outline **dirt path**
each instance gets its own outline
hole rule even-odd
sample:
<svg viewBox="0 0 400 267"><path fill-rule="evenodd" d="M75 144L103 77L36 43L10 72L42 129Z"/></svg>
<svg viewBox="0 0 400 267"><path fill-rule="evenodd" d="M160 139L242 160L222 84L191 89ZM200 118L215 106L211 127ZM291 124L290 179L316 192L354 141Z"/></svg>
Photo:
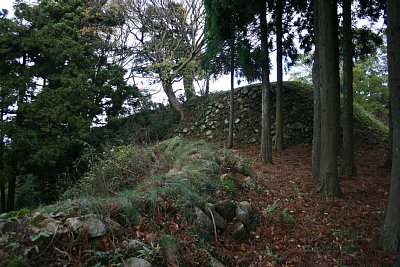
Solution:
<svg viewBox="0 0 400 267"><path fill-rule="evenodd" d="M393 262L393 255L380 251L376 247L379 230L383 222L389 187L389 173L387 169L381 168L384 158L384 150L380 147L363 145L357 147L356 154L357 177L341 177L341 183L344 194L342 198L326 198L316 193L316 187L311 175L311 145L299 145L291 147L281 152L274 153L274 165L262 165L259 159L259 146L253 145L247 145L238 148L239 152L250 159L255 172L258 188L240 196L241 199L248 199L254 204L257 224L246 240L240 243L230 240L228 236L222 236L216 245L220 250L223 262L229 266L390 266ZM281 214L283 209L287 209L286 214L291 214L285 220ZM268 213L272 208L272 204L276 205L275 216Z"/></svg>

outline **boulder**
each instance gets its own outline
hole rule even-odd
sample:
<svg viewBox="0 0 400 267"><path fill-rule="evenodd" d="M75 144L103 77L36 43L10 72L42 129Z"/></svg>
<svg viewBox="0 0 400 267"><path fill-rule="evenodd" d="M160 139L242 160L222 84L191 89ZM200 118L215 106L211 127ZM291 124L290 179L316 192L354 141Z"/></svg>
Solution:
<svg viewBox="0 0 400 267"><path fill-rule="evenodd" d="M97 237L105 235L107 232L107 228L103 221L99 219L97 215L93 214L88 214L88 215L77 217L68 218L65 222L65 224L69 227L70 227L73 232L78 232L87 231L90 237Z"/></svg>
<svg viewBox="0 0 400 267"><path fill-rule="evenodd" d="M17 232L22 230L23 228L23 227L19 222L15 221L2 221L4 222L0 222L0 233L3 234L11 232Z"/></svg>
<svg viewBox="0 0 400 267"><path fill-rule="evenodd" d="M196 214L195 224L200 227L206 230L211 231L212 231L213 227L213 223L212 222L209 218L200 208L196 207L195 208L195 216Z"/></svg>
<svg viewBox="0 0 400 267"><path fill-rule="evenodd" d="M220 214L223 218L227 220L231 220L235 217L236 213L236 206L233 201L229 200L223 200L215 203L215 208L216 212Z"/></svg>
<svg viewBox="0 0 400 267"><path fill-rule="evenodd" d="M124 266L127 267L152 267L152 264L149 262L141 258L133 257L129 258L124 260Z"/></svg>
<svg viewBox="0 0 400 267"><path fill-rule="evenodd" d="M231 234L232 237L237 240L241 240L245 238L246 236L246 231L243 223L241 222L237 222L234 226L232 231Z"/></svg>
<svg viewBox="0 0 400 267"><path fill-rule="evenodd" d="M249 202L245 201L238 203L237 207L236 208L236 219L241 222L245 225L248 226L250 223L250 216L251 206Z"/></svg>
<svg viewBox="0 0 400 267"><path fill-rule="evenodd" d="M215 219L214 220L216 227L221 230L225 230L227 227L227 222L220 214L215 211L215 206L211 203L207 203L206 206L206 210L205 208L206 213L211 220Z"/></svg>

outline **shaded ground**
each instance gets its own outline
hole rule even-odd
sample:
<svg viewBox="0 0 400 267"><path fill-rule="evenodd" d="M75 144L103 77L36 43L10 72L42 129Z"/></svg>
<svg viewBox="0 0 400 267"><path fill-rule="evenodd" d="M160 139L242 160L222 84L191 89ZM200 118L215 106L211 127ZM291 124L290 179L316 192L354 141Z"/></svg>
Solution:
<svg viewBox="0 0 400 267"><path fill-rule="evenodd" d="M259 145L247 145L237 148L241 154L245 155L251 160L260 188L239 197L243 199L248 198L256 207L255 211L258 222L247 240L238 243L231 240L226 236L220 236L218 242L213 245L219 248L220 259L228 266L392 266L394 258L392 254L379 251L376 246L380 228L383 223L389 188L389 170L381 168L384 158L384 151L381 146L357 145L356 154L356 163L358 174L354 177L341 177L341 184L345 195L341 198L326 198L316 193L316 187L311 175L311 145L299 145L293 146L281 152L274 153L274 165L262 165L259 159ZM293 223L268 213L268 206L274 203L282 209L286 207L297 222Z"/></svg>

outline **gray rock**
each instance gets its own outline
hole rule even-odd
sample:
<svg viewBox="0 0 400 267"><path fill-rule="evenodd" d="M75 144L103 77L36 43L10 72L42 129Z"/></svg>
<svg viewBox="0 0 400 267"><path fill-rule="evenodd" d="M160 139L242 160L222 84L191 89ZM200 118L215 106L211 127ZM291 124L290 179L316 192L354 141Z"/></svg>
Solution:
<svg viewBox="0 0 400 267"><path fill-rule="evenodd" d="M226 106L222 103L221 103L220 104L219 103L217 107L219 108L217 109L222 109Z"/></svg>
<svg viewBox="0 0 400 267"><path fill-rule="evenodd" d="M250 223L250 213L251 207L249 202L245 201L239 203L236 208L236 219L241 222L245 225L249 225Z"/></svg>
<svg viewBox="0 0 400 267"><path fill-rule="evenodd" d="M235 225L231 234L233 238L237 240L241 240L246 237L246 231L243 223L241 222L237 222Z"/></svg>
<svg viewBox="0 0 400 267"><path fill-rule="evenodd" d="M209 136L213 133L211 132L213 131L210 130L206 131L205 135L206 133L206 136Z"/></svg>
<svg viewBox="0 0 400 267"><path fill-rule="evenodd" d="M195 206L195 211L196 217L195 224L204 229L207 230L211 231L213 228L213 224L211 220L209 218L200 208L196 207Z"/></svg>
<svg viewBox="0 0 400 267"><path fill-rule="evenodd" d="M188 129L188 128L184 128L182 131L182 133L186 134L186 132L187 134L189 130Z"/></svg>
<svg viewBox="0 0 400 267"><path fill-rule="evenodd" d="M257 139L254 137L253 137L248 140L247 141L248 144L253 144L257 142Z"/></svg>
<svg viewBox="0 0 400 267"><path fill-rule="evenodd" d="M300 122L297 122L293 123L290 127L291 129L296 130L302 130L306 128L307 128L307 126Z"/></svg>
<svg viewBox="0 0 400 267"><path fill-rule="evenodd" d="M4 234L10 232L17 232L22 230L23 228L23 227L19 222L15 221L3 221L5 222L0 222L0 233Z"/></svg>
<svg viewBox="0 0 400 267"><path fill-rule="evenodd" d="M147 244L144 243L140 241L135 239L136 240L130 240L128 244L129 244L129 247L131 247L135 250L138 251L148 247Z"/></svg>
<svg viewBox="0 0 400 267"><path fill-rule="evenodd" d="M220 214L223 218L227 220L231 220L235 217L236 211L236 206L233 201L229 200L222 200L224 201L219 201L215 203L215 208L216 212Z"/></svg>
<svg viewBox="0 0 400 267"><path fill-rule="evenodd" d="M52 233L63 234L68 232L68 229L63 225L61 221L58 221L52 218L47 218L38 223L37 226L32 228L33 231L37 233L42 232L47 232Z"/></svg>
<svg viewBox="0 0 400 267"><path fill-rule="evenodd" d="M210 261L210 266L213 267L225 267L225 265L220 262L220 261L213 257L214 256L209 255Z"/></svg>
<svg viewBox="0 0 400 267"><path fill-rule="evenodd" d="M248 87L244 87L243 89L242 87L242 94L247 95L249 91Z"/></svg>
<svg viewBox="0 0 400 267"><path fill-rule="evenodd" d="M207 202L205 211L209 218L212 220L214 219L215 224L217 228L221 230L225 230L227 227L227 222L220 214L215 211L215 207L212 203L208 203Z"/></svg>
<svg viewBox="0 0 400 267"><path fill-rule="evenodd" d="M97 215L92 214L88 214L88 215L77 217L68 218L65 222L65 224L71 228L73 232L80 232L83 230L87 231L91 238L92 237L97 237L105 235L107 232L107 228L105 224L99 219Z"/></svg>
<svg viewBox="0 0 400 267"><path fill-rule="evenodd" d="M105 218L106 229L107 227L107 232L109 232L119 237L124 235L124 228L118 223L112 220L107 218L106 220Z"/></svg>
<svg viewBox="0 0 400 267"><path fill-rule="evenodd" d="M236 119L235 119L234 123L236 124L240 123L241 120L238 118Z"/></svg>
<svg viewBox="0 0 400 267"><path fill-rule="evenodd" d="M124 266L127 267L152 267L152 264L149 262L141 258L133 257L129 258L124 260Z"/></svg>

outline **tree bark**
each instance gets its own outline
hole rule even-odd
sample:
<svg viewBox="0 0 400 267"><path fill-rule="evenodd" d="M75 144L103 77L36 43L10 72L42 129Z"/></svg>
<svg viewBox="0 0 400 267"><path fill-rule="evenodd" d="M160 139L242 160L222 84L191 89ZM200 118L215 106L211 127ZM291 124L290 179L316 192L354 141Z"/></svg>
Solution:
<svg viewBox="0 0 400 267"><path fill-rule="evenodd" d="M169 103L173 110L174 110L180 114L180 118L181 120L184 119L184 111L182 105L178 100L173 90L172 82L168 80L162 80L162 83L163 89L167 96L168 100Z"/></svg>
<svg viewBox="0 0 400 267"><path fill-rule="evenodd" d="M320 184L320 190L325 196L337 195L341 195L341 190L338 177L337 162L339 139L340 92L339 63L337 27L337 0L331 0L329 1L323 1L319 2L319 35L320 47L319 52L321 68L321 78L322 83L321 92L321 145L320 174L319 180Z"/></svg>
<svg viewBox="0 0 400 267"><path fill-rule="evenodd" d="M379 242L382 247L395 251L400 254L400 211L399 207L400 199L400 13L400 2L397 0L387 0L387 25L388 61L389 87L393 129L393 144L392 157L391 178L389 200L387 211L384 224L381 230Z"/></svg>
<svg viewBox="0 0 400 267"><path fill-rule="evenodd" d="M0 212L2 213L6 212L6 197L5 188L5 184L3 180L0 180ZM1 177L0 179L4 179L4 177Z"/></svg>
<svg viewBox="0 0 400 267"><path fill-rule="evenodd" d="M14 174L12 175L11 175L8 181L7 200L7 209L6 207L7 212L14 210L15 206L16 187L16 175Z"/></svg>
<svg viewBox="0 0 400 267"><path fill-rule="evenodd" d="M271 130L270 107L270 93L269 70L269 63L268 40L268 33L266 16L267 16L266 1L260 1L262 2L260 10L261 39L261 48L263 57L262 60L262 131L261 136L261 159L263 163L272 163L272 145Z"/></svg>
<svg viewBox="0 0 400 267"><path fill-rule="evenodd" d="M353 117L353 47L352 40L353 38L351 22L351 0L343 0L343 79L343 116L342 120L343 124L343 152L342 159L341 174L347 176L353 176L356 172L354 161L354 140Z"/></svg>
<svg viewBox="0 0 400 267"><path fill-rule="evenodd" d="M234 102L234 84L235 56L235 43L234 36L231 41L230 48L231 56L230 63L231 67L230 74L230 102L229 119L228 140L228 148L231 149L233 148L233 128Z"/></svg>
<svg viewBox="0 0 400 267"><path fill-rule="evenodd" d="M183 78L183 83L186 100L190 100L194 98L196 94L195 93L195 89L193 83L193 77L185 76Z"/></svg>
<svg viewBox="0 0 400 267"><path fill-rule="evenodd" d="M389 112L388 116L389 122L389 128L388 141L386 151L386 156L385 161L383 165L384 168L390 168L392 164L392 158L393 140L393 125L391 109L391 104L389 100Z"/></svg>
<svg viewBox="0 0 400 267"><path fill-rule="evenodd" d="M315 46L313 66L312 74L313 84L313 128L312 151L312 172L313 178L317 181L319 178L320 167L321 145L321 111L320 80L320 72L319 47L319 38L318 33L319 29L318 10L318 1L314 1L313 6L314 15L313 19L314 25L314 40Z"/></svg>
<svg viewBox="0 0 400 267"><path fill-rule="evenodd" d="M283 35L282 30L282 15L283 11L282 0L277 0L276 9L276 24L277 30L276 28L277 48L277 80L276 101L276 105L275 128L275 142L277 151L282 151L284 147L283 134L283 111L282 102L283 80L283 67L282 60L283 56L282 39Z"/></svg>

